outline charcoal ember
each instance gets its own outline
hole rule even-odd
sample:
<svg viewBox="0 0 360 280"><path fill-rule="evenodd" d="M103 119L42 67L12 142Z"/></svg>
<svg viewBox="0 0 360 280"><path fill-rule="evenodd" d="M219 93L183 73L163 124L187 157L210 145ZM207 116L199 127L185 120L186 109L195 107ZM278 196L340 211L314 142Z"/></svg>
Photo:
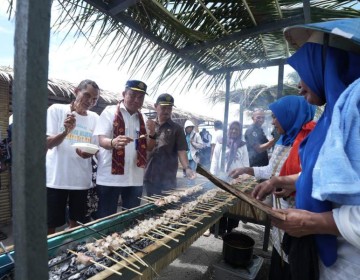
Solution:
<svg viewBox="0 0 360 280"><path fill-rule="evenodd" d="M133 250L138 251L139 251L154 243L155 242L147 239L143 239L145 240L138 241L135 246L135 244L134 244L130 246Z"/></svg>
<svg viewBox="0 0 360 280"><path fill-rule="evenodd" d="M84 279L82 278L80 273L76 273L76 274L68 278L68 280L73 280Z"/></svg>
<svg viewBox="0 0 360 280"><path fill-rule="evenodd" d="M84 241L80 243L79 243L76 247L75 251L80 252L87 251L86 244L86 242Z"/></svg>
<svg viewBox="0 0 360 280"><path fill-rule="evenodd" d="M89 278L95 275L101 271L95 267L97 266L93 266L93 265L91 266L83 272L84 276L87 278Z"/></svg>
<svg viewBox="0 0 360 280"><path fill-rule="evenodd" d="M79 274L78 270L76 266L70 265L67 271L62 272L60 276L60 279L69 279L71 277L77 275L75 274ZM80 279L78 278L73 278L76 279ZM80 275L79 276L80 278Z"/></svg>
<svg viewBox="0 0 360 280"><path fill-rule="evenodd" d="M48 266L50 266L55 265L55 264L60 262L61 261L63 257L61 256L56 256L58 257L53 258L48 261Z"/></svg>

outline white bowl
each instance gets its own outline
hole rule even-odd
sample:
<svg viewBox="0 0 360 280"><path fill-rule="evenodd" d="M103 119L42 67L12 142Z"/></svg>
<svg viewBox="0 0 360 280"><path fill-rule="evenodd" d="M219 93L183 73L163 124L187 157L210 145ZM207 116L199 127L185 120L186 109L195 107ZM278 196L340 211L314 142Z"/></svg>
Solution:
<svg viewBox="0 0 360 280"><path fill-rule="evenodd" d="M72 146L76 148L78 148L84 152L91 154L95 154L99 149L99 147L97 145L88 143L74 143Z"/></svg>

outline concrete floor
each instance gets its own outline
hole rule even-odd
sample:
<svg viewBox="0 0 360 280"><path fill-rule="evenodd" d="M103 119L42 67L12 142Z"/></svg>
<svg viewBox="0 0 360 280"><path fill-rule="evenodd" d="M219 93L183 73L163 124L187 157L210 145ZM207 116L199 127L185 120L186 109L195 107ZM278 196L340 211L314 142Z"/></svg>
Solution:
<svg viewBox="0 0 360 280"><path fill-rule="evenodd" d="M157 280L180 280L184 279L189 280L229 280L224 278L219 279L218 275L215 271L214 265L218 265L223 262L222 250L223 242L221 238L215 238L212 234L208 237L202 236L195 242L181 255L166 268L162 270L159 277L155 278ZM255 239L254 255L263 258L263 263L258 273L255 278L233 278L236 279L252 279L263 280L267 279L270 261L271 251L265 252L262 250L263 226L261 226L249 223L245 224L240 222L238 227L234 230L244 233Z"/></svg>

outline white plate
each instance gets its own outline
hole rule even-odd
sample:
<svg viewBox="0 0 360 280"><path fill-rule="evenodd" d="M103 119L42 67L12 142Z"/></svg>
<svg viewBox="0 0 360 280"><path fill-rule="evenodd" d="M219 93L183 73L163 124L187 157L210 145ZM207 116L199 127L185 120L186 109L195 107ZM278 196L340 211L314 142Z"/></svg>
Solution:
<svg viewBox="0 0 360 280"><path fill-rule="evenodd" d="M74 143L72 146L76 148L78 148L84 152L91 154L95 154L99 149L99 147L97 145L88 143Z"/></svg>

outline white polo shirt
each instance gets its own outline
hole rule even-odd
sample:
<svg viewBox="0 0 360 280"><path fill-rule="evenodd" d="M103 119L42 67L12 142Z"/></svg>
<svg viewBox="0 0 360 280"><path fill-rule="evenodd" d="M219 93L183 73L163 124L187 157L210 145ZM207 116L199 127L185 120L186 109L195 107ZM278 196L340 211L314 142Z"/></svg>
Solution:
<svg viewBox="0 0 360 280"><path fill-rule="evenodd" d="M137 158L137 152L135 148L135 142L132 142L125 146L124 173L123 175L117 175L111 174L112 160L112 149L108 150L101 147L98 156L98 161L97 178L96 183L100 185L117 187L134 186L143 186L144 168L140 168L136 166ZM110 105L112 106L107 106L101 114L94 132L94 135L103 135L109 138L113 138L113 123L115 115L117 109L117 105ZM120 108L125 124L125 135L135 139L140 129L139 117L137 113L130 115L122 102ZM147 119L143 114L145 124Z"/></svg>

